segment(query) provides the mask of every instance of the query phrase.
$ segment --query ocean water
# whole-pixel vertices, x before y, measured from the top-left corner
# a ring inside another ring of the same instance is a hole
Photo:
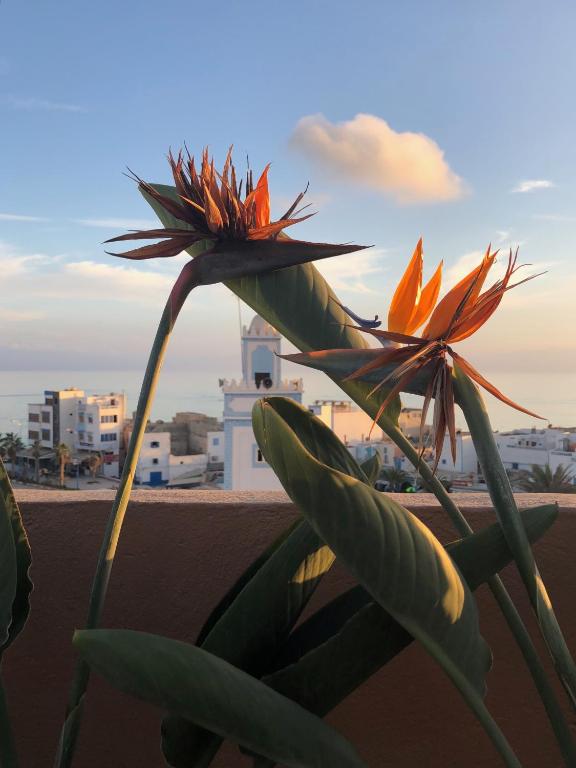
[[[104,394],[111,391],[124,392],[128,399],[128,414],[135,410],[143,375],[143,371],[0,371],[0,433],[11,431],[27,436],[27,403],[43,402],[43,390],[75,387],[83,389],[89,394]],[[487,395],[486,400],[494,429],[504,430],[524,427],[545,426],[548,421],[556,425],[576,426],[576,373],[552,377],[547,373],[483,372],[486,377],[517,402],[546,417],[546,421],[540,422],[508,407]],[[166,369],[162,371],[152,411],[152,419],[169,420],[178,411],[195,411],[218,417],[222,416],[223,398],[216,374]],[[310,403],[317,399],[341,399],[347,397],[340,389],[320,373],[289,364],[283,368],[283,378],[304,378],[304,403]],[[407,396],[403,398],[404,404],[413,407],[419,405],[419,398]],[[460,427],[465,427],[461,416],[457,412],[457,422]]]

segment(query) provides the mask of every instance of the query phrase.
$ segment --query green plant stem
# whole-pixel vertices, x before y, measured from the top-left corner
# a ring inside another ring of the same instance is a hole
[[[195,285],[193,262],[190,262],[184,269],[172,292],[164,309],[151,350],[140,393],[132,431],[121,478],[102,542],[90,597],[86,628],[95,630],[99,625],[115,555],[124,520],[143,439],[168,342],[178,314],[186,297]],[[90,675],[89,666],[81,659],[76,666],[55,764],[59,768],[68,768],[72,762],[81,722],[83,703]]]
[[[6,697],[1,674],[0,677],[0,764],[1,768],[17,768],[18,764],[15,743],[9,717]]]
[[[478,387],[455,365],[455,377],[459,402],[469,427],[486,483],[506,540],[514,557],[534,610],[543,636],[554,662],[557,673],[564,686],[571,704],[576,708],[576,666],[568,648],[537,566],[517,509],[513,493],[495,441],[486,409]]]
[[[522,654],[544,706],[566,765],[570,768],[576,767],[576,747],[564,714],[553,689],[544,670],[531,637],[514,603],[499,576],[494,576],[487,583],[498,604]],[[421,461],[419,453],[395,424],[384,415],[379,421],[379,425],[400,449],[411,463],[417,468],[450,518],[457,532],[463,537],[470,536],[474,531],[447,491],[426,462]],[[366,404],[359,402],[360,407],[366,408]]]

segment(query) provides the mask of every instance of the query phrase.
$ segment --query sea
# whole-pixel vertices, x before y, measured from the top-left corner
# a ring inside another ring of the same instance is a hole
[[[15,432],[27,438],[27,404],[44,402],[43,391],[73,387],[85,390],[86,394],[126,393],[128,401],[128,415],[135,410],[144,371],[124,370],[28,370],[24,371],[0,371],[0,433]],[[545,373],[482,372],[513,400],[544,416],[546,420],[540,421],[511,409],[487,395],[486,400],[494,429],[505,430],[526,427],[542,427],[550,423],[565,427],[576,426],[576,373],[553,377]],[[212,373],[163,369],[152,409],[152,419],[170,420],[176,412],[193,411],[222,418],[223,397],[217,376]],[[322,374],[290,365],[290,370],[283,370],[286,378],[302,377],[304,381],[304,404],[311,403],[318,399],[346,399],[346,395]],[[403,404],[416,408],[421,400],[413,396],[404,396]],[[465,428],[462,418],[457,413],[457,423],[461,428]]]

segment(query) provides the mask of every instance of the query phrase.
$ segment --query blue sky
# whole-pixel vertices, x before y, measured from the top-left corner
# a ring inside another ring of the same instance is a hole
[[[25,2],[5,0],[0,5],[0,257],[4,288],[0,307],[2,368],[142,368],[158,315],[179,261],[127,265],[106,255],[100,242],[134,224],[143,226],[154,218],[123,171],[127,165],[148,180],[169,181],[165,152],[186,142],[195,152],[208,143],[218,160],[233,142],[239,166],[247,152],[255,169],[272,160],[272,200],[279,206],[308,182],[318,215],[297,229],[301,238],[374,243],[374,252],[323,265],[342,298],[361,312],[385,314],[392,290],[421,234],[429,271],[443,257],[448,285],[491,242],[506,247],[520,243],[522,259],[549,270],[548,274],[510,294],[499,313],[476,337],[462,345],[472,361],[516,399],[554,419],[575,422],[574,371],[576,180],[575,104],[572,96],[576,57],[573,44],[576,8],[571,2],[320,2],[174,2]],[[237,306],[223,288],[212,288],[194,298],[180,322],[168,364],[228,376],[238,373]],[[373,143],[393,158],[372,165],[366,155]],[[525,418],[495,410],[505,425],[525,424]],[[550,376],[547,388],[564,394],[543,398],[542,375]],[[425,192],[413,185],[429,174]]]

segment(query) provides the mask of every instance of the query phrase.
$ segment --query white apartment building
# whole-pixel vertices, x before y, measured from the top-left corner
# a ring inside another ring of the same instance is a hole
[[[208,464],[223,464],[225,459],[225,447],[224,432],[220,431],[211,431],[207,433],[207,450]]]
[[[54,448],[63,442],[72,450],[74,446],[74,434],[76,423],[78,405],[85,397],[84,391],[76,388],[70,388],[62,390],[44,390],[44,403],[38,404],[28,404],[28,427],[27,432],[30,443],[39,441],[42,448]]]
[[[144,437],[135,475],[135,484],[153,487],[172,487],[198,485],[204,482],[207,464],[207,454],[177,455],[171,455],[171,437],[170,432],[146,432]]]
[[[106,476],[117,477],[119,473],[120,450],[122,442],[122,429],[126,415],[126,395],[117,393],[112,393],[105,395],[84,396],[78,404],[76,426],[74,432],[74,448],[77,453],[88,452],[97,452],[101,454],[103,461],[101,471]]]

